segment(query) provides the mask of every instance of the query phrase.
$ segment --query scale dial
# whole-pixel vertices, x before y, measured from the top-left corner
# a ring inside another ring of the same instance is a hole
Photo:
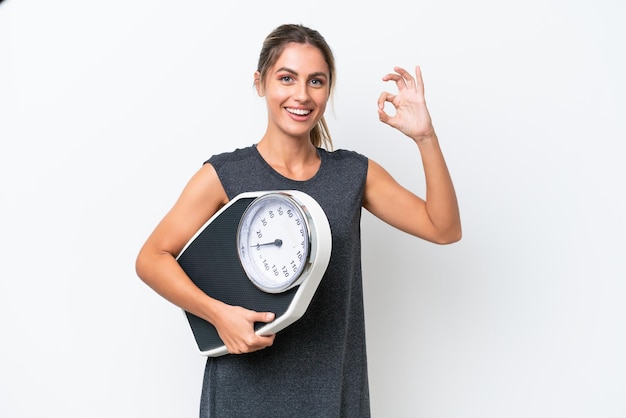
[[[309,226],[309,215],[305,207],[289,194],[278,192],[271,192],[257,198],[251,203],[242,216],[238,227],[237,238],[238,256],[245,271],[250,280],[260,289],[269,293],[280,293],[298,284],[298,280],[306,270],[309,263],[310,253],[311,234]]]

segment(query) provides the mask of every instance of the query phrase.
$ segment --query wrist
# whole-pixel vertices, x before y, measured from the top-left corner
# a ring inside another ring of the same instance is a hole
[[[411,139],[419,146],[429,143],[436,143],[438,140],[437,136],[434,130],[435,129],[430,129],[430,130],[424,133],[419,135],[415,135],[411,136]]]
[[[211,297],[205,294],[203,294],[198,302],[198,309],[197,316],[207,321],[216,327],[216,322],[219,322],[221,317],[224,315],[225,308],[227,305],[223,302],[217,299]]]

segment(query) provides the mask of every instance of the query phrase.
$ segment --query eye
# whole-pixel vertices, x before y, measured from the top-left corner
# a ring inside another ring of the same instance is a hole
[[[279,80],[286,83],[289,83],[293,82],[293,77],[289,75],[284,75],[279,77]]]
[[[310,82],[313,85],[319,87],[323,86],[325,83],[326,82],[322,79],[318,78],[313,78],[315,79],[311,79]]]

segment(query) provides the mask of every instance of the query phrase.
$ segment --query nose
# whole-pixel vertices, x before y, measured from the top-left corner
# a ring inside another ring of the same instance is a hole
[[[305,102],[310,98],[308,89],[309,87],[307,83],[298,83],[295,88],[294,95],[294,99],[300,102]]]

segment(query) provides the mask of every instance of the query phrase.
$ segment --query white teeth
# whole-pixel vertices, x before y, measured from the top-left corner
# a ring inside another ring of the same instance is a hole
[[[310,110],[298,109],[287,108],[287,111],[293,114],[300,115],[305,116],[303,115],[307,115],[311,112]]]

